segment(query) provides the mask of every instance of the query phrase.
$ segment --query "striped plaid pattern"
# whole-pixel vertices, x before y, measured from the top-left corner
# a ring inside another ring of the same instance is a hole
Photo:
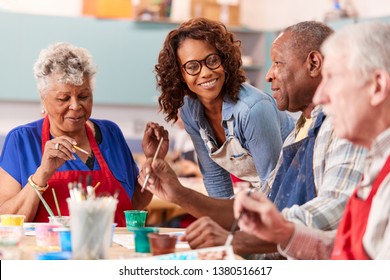
[[[313,160],[313,171],[315,184],[317,193],[317,197],[301,206],[294,205],[293,207],[283,210],[283,214],[288,220],[302,224],[306,226],[323,230],[329,230],[336,229],[339,222],[342,216],[348,199],[359,182],[363,173],[364,165],[366,154],[366,149],[356,146],[345,140],[339,139],[334,136],[330,118],[328,116],[324,121],[321,127],[315,143]],[[321,109],[321,107],[317,107],[312,111],[313,124]]]

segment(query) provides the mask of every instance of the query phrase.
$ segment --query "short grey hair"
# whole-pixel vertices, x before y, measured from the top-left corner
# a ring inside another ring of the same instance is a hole
[[[333,29],[327,25],[321,22],[315,21],[303,21],[296,24],[290,26],[284,29],[283,33],[290,33],[292,38],[291,45],[300,56],[305,59],[311,51],[316,51],[320,52],[320,48],[322,44],[330,35],[334,33]]]
[[[49,84],[48,78],[54,75],[59,75],[60,79],[56,80],[60,83],[75,85],[79,86],[83,84],[85,78],[89,80],[92,89],[94,85],[94,77],[96,73],[96,68],[92,61],[92,57],[88,51],[84,48],[74,46],[68,43],[59,42],[49,46],[48,48],[41,51],[33,68],[34,74],[37,81],[37,87],[41,94]]]
[[[384,70],[390,73],[390,24],[381,22],[369,21],[352,25],[348,25],[333,35],[323,44],[322,49],[324,55],[332,55],[343,56],[347,58],[347,67],[355,74],[358,81],[365,82],[371,77],[373,72],[380,69]]]

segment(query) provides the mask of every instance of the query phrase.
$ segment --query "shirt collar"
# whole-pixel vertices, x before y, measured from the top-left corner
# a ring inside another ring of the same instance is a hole
[[[377,137],[373,142],[365,160],[364,175],[363,181],[361,183],[361,187],[359,191],[358,195],[363,198],[367,197],[371,188],[371,185],[378,175],[378,174],[383,167],[390,153],[390,127],[383,132],[379,135]]]
[[[390,128],[388,128],[376,137],[371,146],[369,153],[369,157],[376,158],[381,158],[385,156],[386,160],[390,153]]]
[[[222,107],[222,121],[230,120],[232,117],[234,112],[235,104],[230,98],[229,96],[225,96],[223,100]]]
[[[230,120],[234,114],[235,104],[228,96],[225,96],[223,101],[222,104],[222,121]],[[204,111],[203,106],[199,100],[200,99],[194,99],[193,106],[193,112],[192,116],[193,118],[196,122],[200,122],[200,120],[205,121],[204,118]]]
[[[301,128],[304,127],[306,120],[302,113],[296,122],[295,129],[295,134],[297,135]],[[311,112],[311,116],[312,122],[313,124],[315,122],[317,117],[318,117],[319,113],[323,111],[323,107],[320,105],[319,105],[315,107],[314,108]]]

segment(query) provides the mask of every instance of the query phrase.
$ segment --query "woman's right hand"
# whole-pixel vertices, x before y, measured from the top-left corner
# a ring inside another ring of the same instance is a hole
[[[76,152],[73,146],[78,144],[76,142],[73,138],[66,136],[62,136],[51,139],[51,140],[46,142],[43,153],[40,167],[38,168],[40,172],[42,177],[40,181],[48,180],[56,171],[60,167],[68,160],[74,160],[76,159],[73,153]],[[34,178],[37,180],[37,175],[39,174],[35,174]]]
[[[181,194],[184,187],[181,184],[176,174],[166,161],[159,159],[152,163],[151,159],[147,160],[142,168],[138,180],[142,186],[148,174],[150,176],[148,181],[146,185],[146,189],[161,199],[165,201],[176,203],[179,194]]]

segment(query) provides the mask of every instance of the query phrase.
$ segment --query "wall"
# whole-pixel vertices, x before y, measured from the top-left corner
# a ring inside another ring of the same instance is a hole
[[[23,13],[49,15],[74,16],[80,16],[82,9],[82,0],[0,0],[0,9],[1,9]]]
[[[153,73],[154,65],[166,33],[171,29],[170,25],[157,25],[115,20],[99,20],[90,18],[38,15],[4,12],[0,10],[0,32],[3,42],[0,47],[0,89],[0,150],[5,136],[9,130],[18,125],[30,122],[40,117],[40,107],[38,94],[32,71],[32,67],[41,49],[56,41],[65,41],[87,48],[91,53],[98,68],[94,97],[95,105],[92,117],[110,119],[118,123],[135,151],[140,151],[140,145],[139,141],[142,137],[145,124],[149,121],[164,123],[163,116],[158,113],[156,98],[158,94]]]
[[[241,20],[242,24],[256,29],[277,30],[281,29],[287,26],[303,20],[322,20],[326,11],[330,10],[332,6],[332,0],[241,0]],[[0,0],[0,8],[15,11],[28,13],[54,15],[75,16],[79,16],[81,13],[82,0]],[[390,15],[390,1],[386,0],[348,0],[353,3],[360,17],[378,17]],[[190,0],[173,0],[185,2],[185,4],[176,6],[188,9]],[[178,14],[176,10],[175,12],[176,17],[182,19]],[[341,4],[347,0],[340,0]],[[189,13],[189,11],[184,11],[184,13]]]
[[[2,41],[7,43],[0,45],[0,59],[2,63],[0,70],[0,76],[9,78],[0,80],[0,100],[18,100],[23,101],[27,100],[34,101],[38,100],[37,95],[31,93],[36,88],[31,69],[40,51],[55,42],[67,42],[88,49],[98,67],[94,97],[96,103],[108,104],[155,105],[158,94],[156,87],[156,82],[153,72],[158,55],[166,35],[175,25],[138,22],[123,20],[101,20],[93,18],[81,17],[47,16],[4,12],[0,12],[0,33],[2,37]]]
[[[252,28],[268,30],[279,30],[303,20],[323,20],[325,13],[332,8],[332,0],[241,0],[241,23]],[[385,16],[390,15],[390,1],[386,0],[349,0],[354,4],[359,16],[364,18]],[[345,1],[341,0],[340,3]]]

